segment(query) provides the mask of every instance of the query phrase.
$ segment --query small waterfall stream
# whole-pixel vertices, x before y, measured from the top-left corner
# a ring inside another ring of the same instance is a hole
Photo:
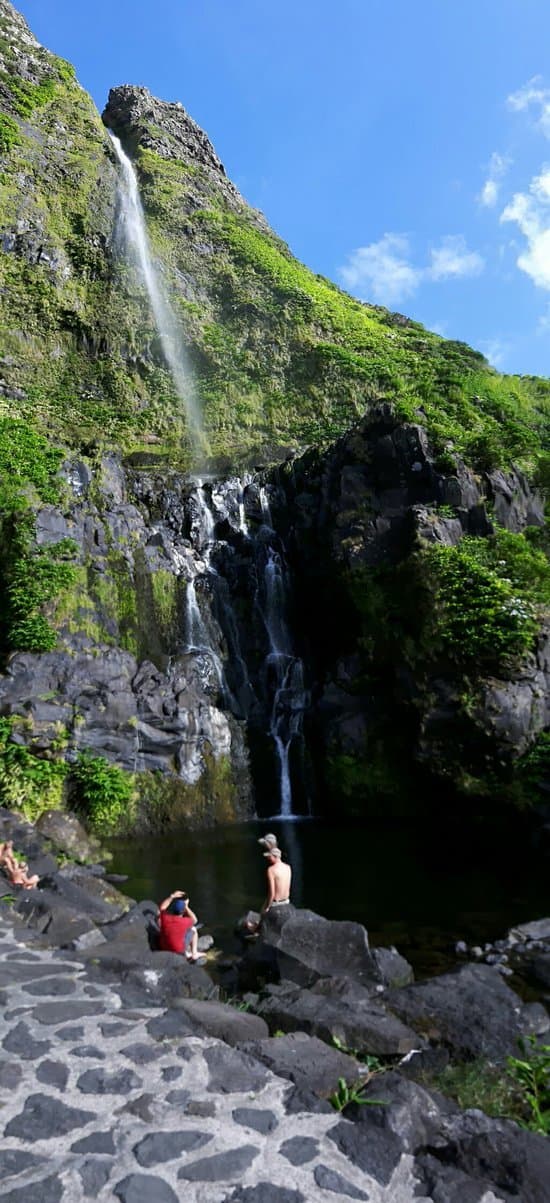
[[[172,375],[177,392],[184,405],[193,449],[197,455],[205,452],[205,439],[198,402],[195,396],[191,372],[185,356],[180,332],[177,321],[152,257],[136,174],[132,162],[124,151],[118,138],[110,132],[111,139],[121,169],[119,189],[121,220],[127,252],[134,261],[140,273],[148,295],[165,358]]]
[[[290,763],[290,752],[293,741],[302,737],[304,711],[310,700],[304,686],[303,662],[295,653],[288,626],[287,615],[289,597],[288,572],[284,557],[284,550],[273,527],[271,512],[265,489],[260,488],[260,500],[263,522],[260,532],[257,561],[258,569],[256,602],[264,624],[269,646],[264,667],[266,692],[272,699],[269,731],[275,745],[279,769],[280,815],[286,818],[293,817],[293,802]]]
[[[303,717],[309,698],[304,686],[303,664],[294,648],[288,624],[289,581],[283,546],[275,530],[265,489],[256,490],[262,521],[247,519],[244,490],[250,485],[250,478],[207,482],[204,477],[195,477],[189,498],[191,543],[197,560],[198,572],[194,579],[186,582],[185,650],[203,655],[214,669],[222,702],[237,718],[250,720],[257,730],[262,730],[274,749],[278,772],[277,792],[280,817],[294,817],[291,764],[292,743],[302,738]],[[248,593],[249,625],[256,628],[254,659],[262,646],[260,669],[249,668],[242,644],[243,629],[235,607],[235,582],[230,574],[236,554]],[[202,613],[198,596],[202,582],[210,598],[210,610],[223,638],[223,649]]]

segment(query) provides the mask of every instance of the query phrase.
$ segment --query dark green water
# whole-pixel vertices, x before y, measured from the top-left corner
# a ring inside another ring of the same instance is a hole
[[[161,899],[178,887],[189,892],[192,908],[223,950],[232,950],[234,921],[249,907],[258,908],[263,898],[265,865],[256,839],[267,830],[274,831],[293,870],[292,902],[332,918],[358,920],[366,926],[372,944],[395,944],[413,964],[418,975],[438,972],[454,962],[453,945],[459,939],[482,944],[504,935],[511,925],[550,914],[550,879],[548,859],[529,847],[527,837],[500,833],[496,823],[486,832],[458,829],[442,832],[396,822],[342,827],[318,821],[285,822],[263,821],[190,833],[171,832],[161,837],[112,843],[112,871],[129,875],[123,888],[133,899]]]

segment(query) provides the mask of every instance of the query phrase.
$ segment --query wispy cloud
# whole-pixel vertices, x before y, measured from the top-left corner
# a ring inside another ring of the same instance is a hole
[[[491,156],[487,170],[488,174],[484,184],[478,197],[479,203],[485,207],[491,208],[495,206],[497,202],[500,189],[501,181],[511,165],[512,161],[510,157],[495,151]]]
[[[550,167],[545,166],[539,175],[531,181],[528,192],[517,192],[501,214],[500,222],[515,222],[525,238],[525,245],[518,256],[516,265],[530,277],[536,286],[550,291]]]
[[[339,275],[350,290],[362,299],[369,299],[389,305],[396,304],[414,293],[420,283],[421,273],[409,260],[410,249],[409,240],[405,235],[386,233],[379,241],[356,249],[349,255],[347,263],[339,269]]]
[[[431,264],[424,273],[426,277],[434,281],[463,278],[479,275],[483,271],[484,261],[479,253],[468,249],[465,238],[460,235],[448,235],[443,238],[439,246],[430,250]]]
[[[505,361],[507,353],[509,349],[507,345],[499,338],[494,338],[480,343],[480,349],[490,364],[496,368],[501,368]]]
[[[462,235],[446,235],[429,252],[430,259],[427,265],[419,266],[412,261],[409,237],[402,234],[386,233],[379,241],[356,249],[348,257],[347,263],[339,269],[339,275],[344,284],[361,299],[374,301],[390,306],[400,303],[415,293],[422,282],[438,282],[477,275],[483,270],[484,262],[479,253],[469,250]]]
[[[550,138],[550,88],[546,87],[541,76],[537,75],[531,79],[517,91],[508,96],[508,106],[515,111],[521,111],[534,110],[536,115],[535,119],[537,124],[547,138]]]

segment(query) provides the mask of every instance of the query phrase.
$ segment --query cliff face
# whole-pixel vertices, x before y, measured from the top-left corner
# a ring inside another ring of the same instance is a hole
[[[158,101],[143,88],[124,86],[112,90],[102,121],[68,64],[40,47],[10,3],[0,0],[0,184],[2,337],[0,395],[0,572],[6,599],[0,633],[5,674],[0,683],[0,787],[7,802],[23,797],[33,772],[57,797],[73,793],[83,750],[108,758],[138,787],[143,823],[246,817],[260,796],[271,814],[290,780],[302,810],[309,795],[363,812],[368,799],[401,792],[411,779],[451,782],[464,792],[519,791],[516,764],[538,779],[545,757],[547,655],[544,631],[550,591],[542,502],[532,482],[543,478],[550,412],[549,381],[498,376],[479,354],[380,307],[361,304],[301,265],[234,188],[208,139],[180,105]],[[117,162],[106,126],[115,133],[135,164],[153,252],[191,364],[211,456],[192,477],[192,445],[180,396],[168,370],[145,290],[121,249]]]

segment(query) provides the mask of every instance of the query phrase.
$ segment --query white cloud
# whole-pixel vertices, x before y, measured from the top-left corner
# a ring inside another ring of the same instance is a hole
[[[494,368],[501,368],[505,360],[508,348],[499,338],[494,338],[480,344],[480,349],[488,361]]]
[[[541,315],[537,324],[537,334],[545,335],[547,336],[550,332],[550,303],[546,308],[545,312]]]
[[[463,236],[448,235],[443,238],[439,247],[432,248],[430,252],[431,258],[431,265],[425,272],[426,276],[435,281],[456,278],[464,278],[479,275],[484,266],[484,260],[477,252],[469,251]]]
[[[501,222],[515,222],[524,236],[526,243],[517,258],[517,266],[531,277],[536,286],[550,291],[550,167],[545,166],[539,175],[533,178],[529,187],[529,192],[516,193],[501,215]]]
[[[515,111],[526,111],[534,108],[536,112],[536,123],[545,135],[550,139],[550,88],[545,87],[541,76],[535,76],[516,92],[508,96],[508,106]]]
[[[341,278],[348,288],[362,299],[371,299],[377,302],[390,305],[398,303],[414,293],[420,282],[421,272],[413,266],[409,259],[409,242],[406,236],[386,232],[379,242],[358,248],[350,254],[346,265],[341,268],[339,272]]]
[[[487,178],[478,197],[479,203],[485,207],[494,207],[497,202],[500,188],[500,184],[502,179],[511,165],[512,161],[509,156],[500,154],[499,152],[493,152],[489,161]]]
[[[484,262],[479,253],[468,250],[464,237],[457,235],[448,235],[442,238],[440,244],[430,249],[430,263],[426,266],[417,266],[412,262],[409,239],[405,235],[387,232],[379,241],[356,249],[349,255],[347,263],[339,269],[339,275],[345,285],[361,299],[373,301],[390,306],[398,304],[412,295],[424,281],[436,282],[476,275],[483,270]]]

